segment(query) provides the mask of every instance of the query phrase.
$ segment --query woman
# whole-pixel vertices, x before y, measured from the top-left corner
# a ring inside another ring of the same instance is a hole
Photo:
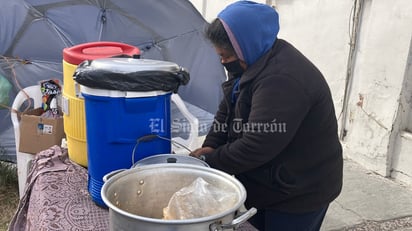
[[[337,122],[332,97],[327,83],[320,71],[302,54],[287,41],[277,38],[279,24],[277,12],[270,6],[249,1],[238,1],[225,8],[207,28],[206,35],[213,44],[228,73],[228,79],[222,86],[225,97],[222,101],[216,114],[214,122],[201,148],[191,152],[192,156],[203,158],[212,167],[234,175],[240,180],[247,190],[246,208],[255,207],[259,212],[249,220],[258,230],[319,230],[329,205],[340,193],[342,185],[342,170],[343,166],[342,151],[337,132]]]

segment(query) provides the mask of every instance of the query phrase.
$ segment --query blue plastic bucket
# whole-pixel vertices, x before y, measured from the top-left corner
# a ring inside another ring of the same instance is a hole
[[[101,206],[106,207],[101,197],[101,189],[103,185],[103,176],[112,171],[119,169],[130,168],[134,162],[154,154],[171,153],[171,148],[170,101],[171,93],[162,91],[140,92],[125,92],[112,90],[96,89],[81,86],[81,91],[84,98],[85,105],[87,146],[88,158],[88,190],[94,202]],[[139,139],[148,135],[156,135],[165,139],[155,138],[142,142],[138,142]]]

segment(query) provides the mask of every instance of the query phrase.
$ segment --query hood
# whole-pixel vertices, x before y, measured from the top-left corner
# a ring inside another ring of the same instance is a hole
[[[242,60],[246,62],[249,66],[253,64],[271,48],[277,37],[279,29],[279,20],[278,13],[271,6],[250,1],[238,1],[227,6],[223,11],[218,14],[218,17],[222,23],[228,35],[234,49],[238,57]]]

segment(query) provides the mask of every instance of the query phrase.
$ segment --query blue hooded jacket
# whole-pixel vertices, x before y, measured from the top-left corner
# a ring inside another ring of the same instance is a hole
[[[218,16],[226,31],[238,57],[242,60],[246,62],[248,66],[251,66],[271,48],[276,40],[279,29],[279,18],[277,12],[271,6],[250,1],[238,1],[226,7]]]

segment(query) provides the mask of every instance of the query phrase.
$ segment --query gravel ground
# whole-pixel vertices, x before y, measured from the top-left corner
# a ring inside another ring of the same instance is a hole
[[[336,231],[412,231],[412,216],[400,218],[384,221],[366,221],[363,223],[356,225],[355,226],[337,230],[333,230]],[[256,229],[247,222],[240,226],[238,230],[241,231],[257,231],[257,229]]]
[[[367,221],[363,223],[356,225],[355,226],[343,229],[345,231],[412,231],[412,216],[400,218],[384,221]]]

